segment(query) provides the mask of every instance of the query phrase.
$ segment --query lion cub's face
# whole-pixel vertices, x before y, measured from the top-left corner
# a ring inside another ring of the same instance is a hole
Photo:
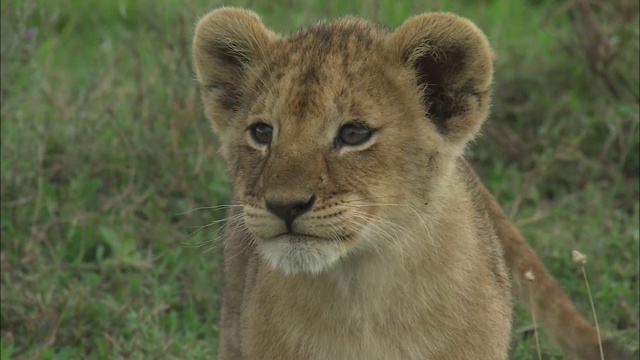
[[[484,119],[488,105],[488,88],[491,78],[491,53],[482,34],[469,22],[447,14],[425,15],[411,19],[393,33],[359,20],[345,19],[319,24],[285,37],[278,37],[264,27],[255,14],[240,9],[224,8],[207,15],[198,26],[194,43],[194,54],[207,114],[221,136],[223,154],[229,165],[234,182],[235,200],[244,205],[244,222],[268,262],[287,273],[320,272],[358,249],[384,250],[385,245],[401,241],[407,224],[423,221],[418,216],[429,211],[426,206],[445,183],[453,161]]]
[[[386,231],[388,237],[394,232],[385,223],[385,210],[399,211],[411,196],[408,173],[420,163],[427,165],[440,141],[432,125],[425,121],[415,93],[409,93],[414,99],[413,104],[404,104],[401,94],[408,91],[394,77],[395,72],[385,54],[380,37],[350,21],[317,27],[278,41],[266,61],[254,69],[260,75],[247,81],[254,99],[247,112],[233,129],[237,141],[229,145],[237,157],[238,201],[245,204],[244,213],[245,224],[258,241],[265,256],[272,264],[290,273],[300,271],[319,272],[366,240],[365,236]]]

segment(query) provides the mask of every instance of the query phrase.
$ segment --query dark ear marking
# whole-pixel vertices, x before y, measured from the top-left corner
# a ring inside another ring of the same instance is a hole
[[[242,101],[243,95],[242,91],[238,87],[228,83],[219,82],[215,83],[216,82],[203,86],[209,94],[216,98],[216,103],[220,106],[222,110],[230,112],[236,112]]]
[[[200,20],[196,28],[193,44],[193,56],[198,79],[204,91],[202,92],[205,112],[217,132],[224,132],[240,107],[245,95],[243,90],[248,77],[249,67],[264,60],[265,54],[272,43],[277,39],[276,35],[265,27],[258,16],[253,12],[243,9],[228,7],[224,7],[213,11]]]
[[[459,47],[451,47],[453,48],[440,50],[438,54],[427,53],[413,61],[413,68],[416,74],[418,83],[422,90],[423,102],[426,108],[426,114],[434,123],[441,133],[446,133],[447,120],[464,111],[461,107],[462,103],[460,94],[455,94],[447,93],[445,86],[449,81],[448,77],[454,76],[462,71],[465,54]]]
[[[221,42],[217,42],[213,44],[213,49],[218,50],[212,53],[212,57],[214,57],[223,64],[231,68],[235,69],[239,69],[249,64],[250,60],[249,56],[240,51],[234,49],[232,44]]]
[[[415,76],[415,83],[420,94],[426,116],[443,136],[454,143],[466,143],[479,129],[486,117],[490,101],[490,89],[493,71],[493,54],[483,33],[469,21],[449,13],[428,13],[410,18],[391,35],[391,42],[398,52],[401,63],[410,68]]]

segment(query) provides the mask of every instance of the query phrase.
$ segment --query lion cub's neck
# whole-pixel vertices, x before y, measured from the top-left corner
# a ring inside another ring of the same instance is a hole
[[[282,357],[281,349],[308,349],[308,359],[363,359],[378,358],[401,359],[450,358],[474,358],[470,351],[492,337],[488,325],[503,304],[495,302],[495,291],[486,283],[491,277],[491,270],[484,262],[474,207],[469,196],[452,196],[441,203],[439,210],[418,219],[404,213],[395,225],[407,227],[395,240],[391,239],[381,245],[373,238],[377,245],[362,249],[330,269],[317,275],[303,273],[288,276],[259,259],[254,295],[246,306],[252,311],[245,325],[248,338],[262,340],[254,345],[256,355],[266,348],[279,349],[278,358],[296,359],[302,356],[294,351],[290,357]],[[472,340],[462,329],[467,328],[480,329]],[[459,190],[466,191],[463,184],[457,182],[458,189],[452,193],[460,195]],[[470,341],[475,345],[464,347],[458,345]]]

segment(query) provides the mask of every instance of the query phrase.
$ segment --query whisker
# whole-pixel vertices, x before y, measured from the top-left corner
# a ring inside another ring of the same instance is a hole
[[[348,203],[362,201],[370,201],[382,199],[393,198],[398,197],[395,195],[389,195],[387,196],[371,197],[365,198],[361,198],[344,201],[344,203]]]
[[[369,225],[370,225],[375,234],[391,241],[397,249],[400,254],[402,261],[404,261],[404,249],[400,240],[400,232],[397,225],[381,217],[357,211],[354,211],[353,215],[358,218],[364,220]],[[376,242],[372,242],[379,254],[381,250]],[[393,234],[387,231],[387,229],[393,232]]]
[[[355,204],[349,204],[341,203],[343,204],[339,204],[336,206],[355,207],[388,207],[394,206],[401,207],[411,207],[411,205],[407,204],[386,203],[375,203]]]
[[[217,229],[216,230],[213,235],[214,238],[203,242],[198,244],[194,244],[183,242],[183,245],[187,246],[196,247],[200,247],[207,244],[216,242],[219,238],[220,233],[223,232],[225,228],[233,224],[243,221],[243,213],[237,214],[223,219],[217,220],[209,224],[202,226],[195,231],[188,235],[191,237],[197,233],[201,230],[207,227],[224,222],[226,222],[222,226]]]
[[[255,237],[251,235],[247,228],[246,229],[246,225],[243,225],[244,229],[243,228],[244,235],[242,239],[240,241],[245,244],[236,254],[228,258],[227,261],[233,259],[238,256],[242,253],[246,251],[249,247],[254,246],[255,246]]]
[[[221,204],[223,205],[211,206],[199,207],[180,213],[175,214],[175,216],[179,216],[188,215],[194,212],[204,210],[208,210],[215,211],[219,210],[232,208],[237,207],[242,207],[245,205],[241,204]]]
[[[239,214],[233,215],[233,216],[213,221],[210,223],[199,227],[187,236],[191,237],[200,231],[205,228],[210,227],[223,222],[227,222],[235,220],[235,219],[243,216],[242,212]]]

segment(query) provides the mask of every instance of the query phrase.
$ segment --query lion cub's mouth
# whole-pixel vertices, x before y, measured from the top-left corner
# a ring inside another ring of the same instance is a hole
[[[304,233],[296,232],[284,232],[273,237],[273,239],[283,239],[291,241],[302,241],[311,239],[324,240],[330,240],[319,236]]]
[[[286,232],[279,234],[270,239],[264,241],[277,240],[281,240],[294,242],[311,241],[315,240],[318,241],[325,241],[329,242],[338,241],[346,241],[355,238],[355,234],[347,233],[349,234],[337,234],[331,237],[325,237],[306,233],[296,232]]]
[[[289,275],[300,273],[318,274],[330,268],[340,259],[347,256],[356,241],[362,225],[353,223],[346,216],[346,212],[331,211],[323,214],[313,210],[301,216],[288,226],[281,218],[263,209],[254,206],[245,207],[244,219],[248,229],[255,238],[258,250],[270,266]]]

